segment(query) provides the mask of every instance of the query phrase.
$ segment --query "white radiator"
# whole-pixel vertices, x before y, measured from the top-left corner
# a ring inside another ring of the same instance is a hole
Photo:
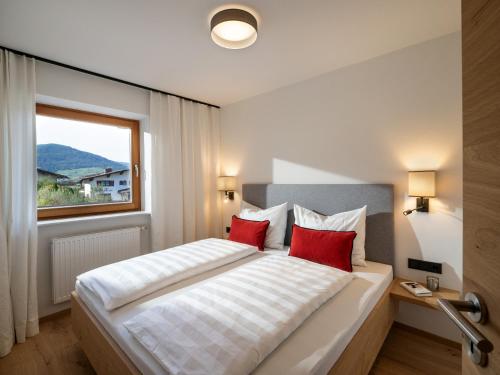
[[[52,241],[52,269],[53,303],[60,303],[70,299],[70,294],[74,289],[77,275],[95,268],[129,258],[140,255],[140,227],[129,228],[62,238],[54,238]]]

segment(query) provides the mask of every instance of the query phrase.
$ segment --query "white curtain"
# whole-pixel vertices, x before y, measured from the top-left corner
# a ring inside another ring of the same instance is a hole
[[[208,237],[218,237],[222,236],[221,201],[216,188],[216,180],[219,173],[219,150],[220,144],[219,109],[155,92],[151,92],[150,97],[151,166],[152,171],[151,182],[151,224],[152,246],[154,250],[158,250]]]
[[[0,49],[0,357],[8,354],[14,342],[23,343],[26,337],[38,334],[38,319],[36,285],[37,228],[36,203],[36,148],[35,125],[35,61]]]

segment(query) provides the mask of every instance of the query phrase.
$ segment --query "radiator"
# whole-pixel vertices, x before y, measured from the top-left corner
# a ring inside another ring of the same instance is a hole
[[[129,258],[140,255],[140,227],[127,228],[103,232],[86,234],[62,238],[54,238],[52,241],[52,272],[53,302],[56,304],[69,300],[71,293],[74,289],[77,275],[95,268]]]

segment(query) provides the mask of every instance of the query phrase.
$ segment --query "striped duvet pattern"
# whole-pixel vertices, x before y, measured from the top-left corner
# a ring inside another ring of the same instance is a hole
[[[349,283],[352,278],[351,274],[340,270],[292,257],[271,255],[241,266],[176,295],[166,302],[151,308],[124,323],[129,332],[152,354],[169,374],[248,374],[312,313]]]
[[[211,238],[190,243],[165,250],[133,258],[101,267],[80,275],[76,278],[82,285],[96,295],[102,302],[105,308],[109,311],[172,284],[223,265],[230,263],[257,252],[256,247],[225,240]]]

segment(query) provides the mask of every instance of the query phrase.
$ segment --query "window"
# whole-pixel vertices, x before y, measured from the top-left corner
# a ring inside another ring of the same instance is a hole
[[[36,126],[37,130],[37,193],[38,219],[44,219],[140,210],[139,125],[138,121],[63,108],[37,104]]]
[[[114,185],[114,181],[112,180],[100,180],[95,182],[97,186],[102,186],[113,187]]]

